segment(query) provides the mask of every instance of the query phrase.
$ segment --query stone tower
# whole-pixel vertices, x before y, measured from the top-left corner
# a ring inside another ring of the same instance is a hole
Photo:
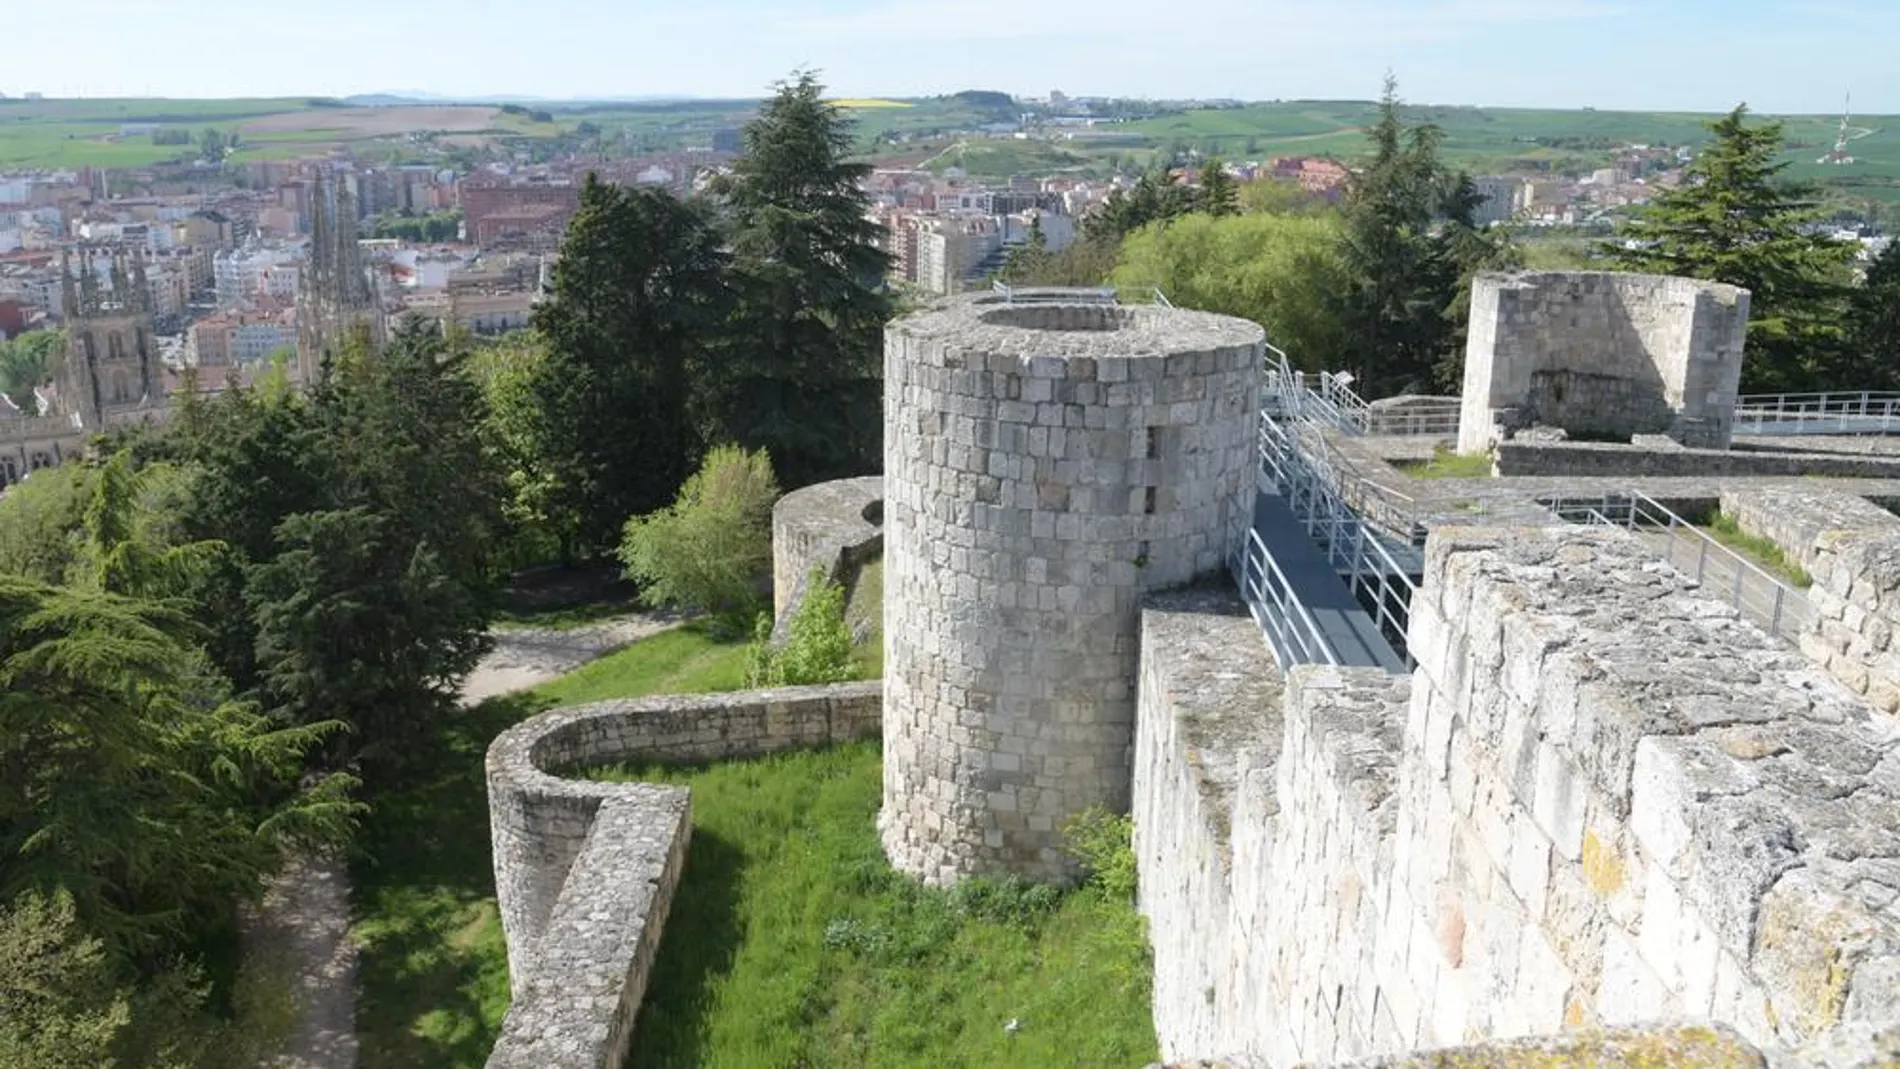
[[[316,382],[325,357],[334,357],[353,333],[359,333],[373,347],[386,340],[380,300],[366,270],[358,240],[354,199],[340,178],[318,177],[313,184],[310,201],[311,227],[310,254],[301,271],[296,312],[298,375],[305,384]]]
[[[142,255],[82,248],[76,274],[70,255],[62,257],[62,302],[68,326],[68,349],[59,385],[61,405],[89,434],[163,404],[166,393],[154,340],[153,308]],[[109,289],[101,289],[97,272],[100,260],[108,260]]]
[[[1257,399],[1264,340],[1260,327],[1242,320],[1163,307],[1075,303],[1009,303],[989,296],[950,301],[891,325],[886,336],[885,514],[886,668],[882,842],[894,866],[936,885],[983,873],[1062,881],[1073,873],[1061,839],[1065,819],[1095,805],[1126,812],[1130,787],[1140,604],[1145,594],[1221,570],[1246,526],[1256,472]]]

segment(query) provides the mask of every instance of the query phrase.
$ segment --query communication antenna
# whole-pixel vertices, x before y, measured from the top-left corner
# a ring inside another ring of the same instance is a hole
[[[1817,161],[1817,163],[1827,165],[1850,165],[1856,162],[1848,150],[1850,140],[1851,100],[1851,90],[1847,95],[1844,111],[1835,146],[1831,152]]]

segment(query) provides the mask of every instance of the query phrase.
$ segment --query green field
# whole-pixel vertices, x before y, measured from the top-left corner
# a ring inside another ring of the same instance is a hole
[[[552,113],[552,121],[535,122],[527,115],[453,106],[345,107],[309,99],[0,101],[0,167],[140,167],[178,157],[186,147],[153,144],[148,136],[119,137],[123,123],[155,123],[197,134],[207,127],[243,133],[237,160],[289,158],[347,146],[377,158],[391,154],[427,160],[433,138],[446,148],[506,144],[559,146],[555,138],[572,137],[583,122],[628,153],[710,145],[714,132],[739,127],[756,111],[756,100],[538,105]],[[1026,173],[1105,173],[1112,168],[1140,166],[1182,147],[1241,160],[1308,154],[1354,159],[1366,151],[1365,129],[1377,114],[1372,102],[1292,101],[1181,111],[1087,128],[1052,128],[1028,140],[972,138],[970,133],[984,124],[1015,121],[1017,109],[980,93],[847,107],[867,157],[941,169],[955,165],[976,178]],[[1447,156],[1472,171],[1578,173],[1607,165],[1620,145],[1695,146],[1706,140],[1709,116],[1684,113],[1453,107],[1406,107],[1406,119],[1440,124]],[[1832,147],[1840,120],[1832,116],[1786,116],[1791,177],[1822,182],[1838,195],[1900,203],[1900,116],[1855,117],[1852,167],[1821,166],[1814,162]],[[432,126],[450,112],[457,122]]]

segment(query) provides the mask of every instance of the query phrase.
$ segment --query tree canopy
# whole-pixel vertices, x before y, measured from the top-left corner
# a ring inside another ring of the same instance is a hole
[[[1742,388],[1752,391],[1809,389],[1837,370],[1841,360],[1839,314],[1852,248],[1804,225],[1820,217],[1808,189],[1781,177],[1789,164],[1779,159],[1786,138],[1780,122],[1750,125],[1745,104],[1708,126],[1714,138],[1685,170],[1682,185],[1659,191],[1647,209],[1625,225],[1607,253],[1625,269],[1719,281],[1750,290],[1750,320]]]

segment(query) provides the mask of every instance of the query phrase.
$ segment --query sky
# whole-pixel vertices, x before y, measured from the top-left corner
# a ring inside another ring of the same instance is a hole
[[[1834,113],[1851,89],[1857,114],[1900,114],[1900,2],[1890,0],[1196,0],[1178,6],[1149,0],[632,0],[323,0],[317,3],[260,3],[255,0],[59,0],[20,4],[0,22],[0,91],[11,95],[212,97],[342,95],[400,90],[469,98],[507,95],[567,99],[685,96],[755,97],[795,69],[814,68],[837,96],[926,96],[978,87],[1040,97],[1057,88],[1069,94],[1161,98],[1372,99],[1390,69],[1407,101],[1434,104],[1724,112],[1739,102],[1770,113]]]

